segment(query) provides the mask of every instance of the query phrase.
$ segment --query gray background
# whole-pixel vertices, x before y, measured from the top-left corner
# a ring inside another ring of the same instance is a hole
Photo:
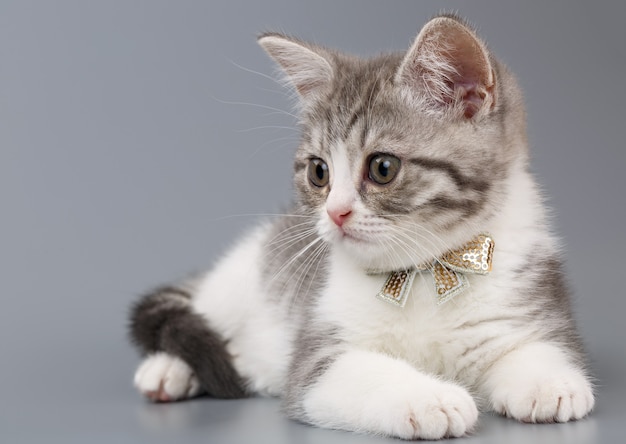
[[[276,400],[219,401],[204,399],[172,405],[152,405],[143,401],[130,385],[138,357],[125,338],[128,305],[146,288],[209,265],[255,217],[250,215],[280,211],[290,199],[291,156],[298,141],[288,95],[268,77],[275,68],[254,42],[257,32],[278,29],[361,55],[407,48],[422,24],[441,8],[455,9],[475,23],[493,50],[513,69],[526,93],[534,170],[554,210],[554,225],[563,238],[580,327],[588,345],[598,383],[597,411],[587,420],[567,425],[527,426],[485,414],[472,442],[619,442],[623,441],[626,398],[625,305],[624,285],[626,241],[625,179],[625,35],[623,2],[392,1],[239,2],[235,1],[2,1],[0,5],[0,333],[0,442],[7,442],[225,442],[382,442],[386,440],[312,428],[283,419]]]

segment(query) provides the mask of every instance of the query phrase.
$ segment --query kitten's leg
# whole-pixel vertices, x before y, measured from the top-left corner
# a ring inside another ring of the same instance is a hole
[[[315,381],[310,387],[291,387],[290,392],[299,394],[302,399],[288,399],[288,411],[297,419],[323,427],[363,432],[410,439],[435,439],[462,436],[470,430],[477,420],[478,412],[473,399],[465,389],[457,385],[439,380],[418,371],[406,362],[373,352],[353,350],[339,355]],[[324,366],[323,359],[309,367]],[[304,385],[307,381],[290,381],[290,383]]]
[[[159,352],[146,357],[135,373],[134,382],[135,387],[145,396],[153,401],[167,402],[180,400],[196,396],[201,393],[201,388],[200,383],[190,367],[181,359],[163,352]]]
[[[486,373],[484,386],[494,411],[524,422],[565,422],[582,418],[590,412],[594,405],[594,397],[591,383],[583,370],[569,359],[563,349],[554,345],[543,343],[535,343],[525,345],[509,353],[495,363]]]
[[[183,287],[168,286],[157,289],[140,300],[133,308],[131,315],[131,338],[148,355],[155,355],[146,359],[138,371],[139,389],[149,397],[164,400],[174,394],[176,399],[180,399],[181,391],[168,392],[168,375],[173,364],[172,370],[177,376],[169,384],[182,384],[185,379],[191,378],[188,374],[190,370],[195,374],[203,390],[211,396],[219,398],[239,398],[247,395],[244,382],[233,366],[232,359],[226,348],[226,343],[218,332],[211,329],[204,317],[194,312],[190,303],[192,295]],[[142,370],[146,370],[144,377],[139,375]],[[165,394],[160,388],[162,384]],[[180,359],[173,360],[174,356]]]

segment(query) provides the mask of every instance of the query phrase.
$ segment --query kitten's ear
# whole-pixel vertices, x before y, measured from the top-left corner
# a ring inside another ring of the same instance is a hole
[[[456,17],[443,16],[432,19],[424,26],[400,66],[396,75],[396,82],[409,89],[411,93],[429,112],[451,112],[469,119],[487,114],[495,106],[496,100],[495,74],[485,45],[481,42],[472,29]]]
[[[310,99],[329,86],[333,76],[333,70],[330,56],[322,49],[311,46],[285,36],[274,33],[268,33],[259,37],[258,42],[263,48],[279,65],[286,75],[288,81],[292,84],[303,99]]]

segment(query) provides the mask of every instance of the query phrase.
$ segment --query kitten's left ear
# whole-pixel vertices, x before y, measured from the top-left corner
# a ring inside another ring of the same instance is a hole
[[[318,95],[330,85],[333,76],[332,61],[330,55],[324,50],[277,33],[268,33],[259,37],[258,42],[265,50],[279,65],[285,73],[288,81],[293,85],[302,99],[310,99]]]
[[[402,62],[396,74],[396,82],[404,87],[408,88],[410,92],[426,110],[437,113],[450,111],[468,119],[477,118],[488,113],[496,104],[496,78],[485,46],[470,27],[457,17],[441,16],[433,19],[424,26]]]

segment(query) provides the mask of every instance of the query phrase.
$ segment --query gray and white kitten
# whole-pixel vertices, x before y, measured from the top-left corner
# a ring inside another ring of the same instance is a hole
[[[413,439],[462,436],[472,429],[478,418],[477,405],[524,422],[564,422],[585,417],[594,406],[594,397],[579,338],[572,319],[556,242],[548,228],[542,199],[529,172],[524,108],[521,94],[512,75],[488,50],[471,27],[456,16],[441,15],[426,23],[407,53],[383,55],[364,60],[274,33],[262,35],[258,42],[278,64],[300,97],[303,138],[295,156],[294,182],[298,197],[292,213],[260,225],[234,248],[211,271],[192,280],[157,289],[133,306],[130,335],[146,355],[135,376],[135,386],[154,401],[175,401],[204,393],[221,399],[259,394],[282,397],[289,417],[318,426]],[[416,275],[403,308],[376,297],[390,272],[421,267],[462,246],[481,233],[489,233],[495,243],[492,272],[488,275],[464,274],[469,287],[444,304],[439,304],[432,278],[427,272]]]

